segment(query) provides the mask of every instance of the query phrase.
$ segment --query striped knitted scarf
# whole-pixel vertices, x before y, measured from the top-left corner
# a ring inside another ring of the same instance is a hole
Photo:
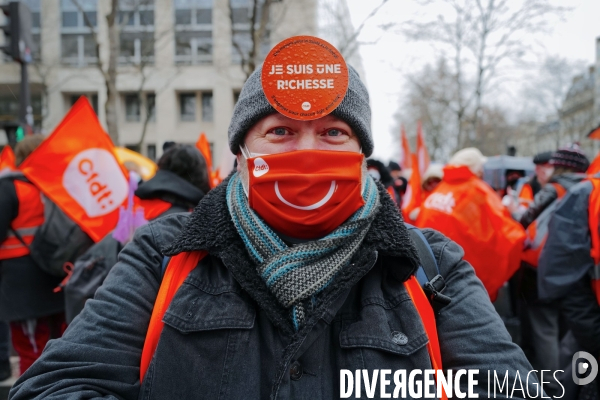
[[[235,173],[231,178],[227,188],[227,205],[234,224],[257,268],[258,273],[264,281],[269,289],[283,306],[290,309],[292,321],[296,331],[303,325],[306,312],[315,306],[316,300],[315,296],[333,282],[337,273],[349,264],[352,257],[357,251],[374,219],[379,203],[379,196],[375,182],[369,177],[364,185],[363,194],[366,204],[358,210],[344,223],[328,235],[320,239],[289,246],[249,207],[239,174]]]

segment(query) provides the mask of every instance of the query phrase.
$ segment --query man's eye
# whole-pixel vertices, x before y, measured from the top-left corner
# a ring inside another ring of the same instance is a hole
[[[343,135],[344,132],[338,129],[331,129],[327,131],[328,136],[331,136],[335,137]]]
[[[272,130],[272,133],[276,135],[282,136],[286,134],[287,133],[287,129],[285,128],[276,128]]]

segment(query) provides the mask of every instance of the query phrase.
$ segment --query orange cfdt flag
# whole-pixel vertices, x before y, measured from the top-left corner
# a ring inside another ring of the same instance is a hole
[[[401,131],[401,144],[400,151],[399,164],[403,171],[411,168],[411,163],[412,159],[409,142],[406,133],[404,126],[402,124]]]
[[[417,129],[417,148],[418,168],[422,177],[425,173],[430,163],[430,159],[426,144],[424,139],[421,122],[418,120]]]
[[[47,139],[42,142],[19,167],[29,180],[33,182],[38,188],[89,235],[95,241],[99,241],[115,227],[119,216],[119,207],[127,201],[128,191],[128,183],[126,171],[118,162],[114,152],[114,146],[109,137],[101,126],[93,109],[86,98],[82,96],[73,106],[58,126]]]
[[[409,214],[416,208],[421,206],[422,196],[421,175],[418,167],[417,155],[412,153],[412,172],[407,187],[406,191],[402,199],[402,211],[405,221],[410,222]]]
[[[16,162],[14,152],[10,146],[6,145],[0,154],[0,172],[7,170],[12,170],[16,169]]]

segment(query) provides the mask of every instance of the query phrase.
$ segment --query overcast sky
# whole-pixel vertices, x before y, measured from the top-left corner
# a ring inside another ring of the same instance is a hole
[[[375,151],[373,156],[386,161],[397,155],[396,146],[391,134],[397,135],[393,116],[397,109],[404,84],[403,79],[404,74],[414,71],[423,65],[433,60],[433,52],[428,45],[409,42],[401,36],[391,32],[383,33],[377,26],[383,23],[393,21],[400,23],[407,20],[431,17],[437,15],[435,11],[427,13],[412,0],[388,0],[376,16],[368,21],[360,36],[360,41],[375,44],[363,44],[360,49],[370,95],[373,118],[372,126],[375,140]],[[563,17],[564,21],[556,24],[553,34],[544,38],[543,44],[548,54],[559,55],[574,60],[583,60],[587,65],[595,63],[595,38],[600,36],[600,0],[554,0],[554,4],[573,8]],[[350,10],[354,26],[358,26],[381,1],[347,0]]]

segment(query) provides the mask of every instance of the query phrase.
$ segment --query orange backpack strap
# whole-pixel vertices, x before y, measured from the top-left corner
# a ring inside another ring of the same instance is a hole
[[[409,280],[405,281],[404,285],[412,300],[419,314],[429,341],[427,345],[428,352],[431,360],[433,369],[436,370],[436,374],[442,370],[442,361],[435,317],[433,309],[419,282],[413,274]],[[447,394],[443,390],[442,397],[443,400],[447,400]]]
[[[551,183],[551,184],[555,189],[557,193],[558,197],[558,199],[560,199],[566,194],[567,190],[561,185],[557,183]]]
[[[142,382],[157,347],[158,343],[164,324],[162,320],[164,315],[170,304],[175,294],[188,275],[207,254],[205,251],[195,251],[187,253],[181,253],[171,258],[168,264],[157,295],[150,320],[144,345],[141,358],[140,373],[140,382]]]

